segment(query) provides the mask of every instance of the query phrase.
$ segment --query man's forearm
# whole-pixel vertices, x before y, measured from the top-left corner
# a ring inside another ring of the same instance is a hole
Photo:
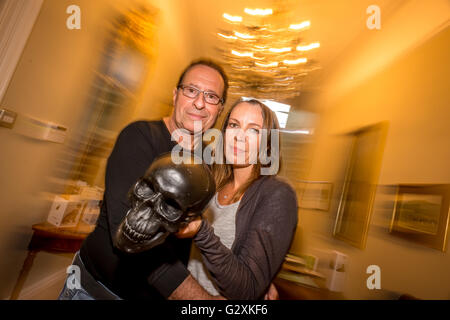
[[[199,284],[190,274],[172,293],[168,298],[170,300],[224,300],[223,296],[215,296],[211,295],[202,287]]]

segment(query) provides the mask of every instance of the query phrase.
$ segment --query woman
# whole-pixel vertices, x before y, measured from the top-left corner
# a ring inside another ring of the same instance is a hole
[[[264,166],[258,158],[255,164],[255,149],[260,154],[263,130],[267,131],[267,150],[271,157],[279,154],[277,150],[271,150],[271,129],[280,129],[276,117],[268,107],[256,100],[240,100],[231,107],[221,130],[224,138],[223,150],[226,160],[224,164],[214,164],[212,168],[218,190],[204,215],[204,219],[194,221],[178,233],[179,237],[193,236],[194,243],[188,267],[194,277],[210,294],[223,296],[229,299],[261,299],[280,268],[294,235],[297,222],[297,204],[295,192],[289,185],[273,175],[261,175],[261,170]]]

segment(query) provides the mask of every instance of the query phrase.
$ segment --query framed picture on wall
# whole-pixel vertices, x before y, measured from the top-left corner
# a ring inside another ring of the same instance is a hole
[[[393,215],[390,226],[390,233],[408,240],[445,252],[447,247],[447,239],[449,223],[450,184],[436,184],[422,185],[402,184],[398,186]]]
[[[330,203],[332,194],[333,184],[329,182],[315,181],[302,181],[298,183],[300,187],[299,206],[300,208],[317,210],[324,211],[328,211],[330,207]]]

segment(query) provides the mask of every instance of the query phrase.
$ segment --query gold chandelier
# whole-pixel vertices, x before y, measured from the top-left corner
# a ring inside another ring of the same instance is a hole
[[[218,30],[217,36],[221,41],[221,45],[216,48],[219,52],[230,78],[230,93],[240,96],[255,96],[262,99],[281,99],[294,97],[300,94],[302,84],[306,75],[310,72],[318,68],[315,61],[307,56],[309,51],[320,47],[320,42],[305,43],[303,39],[303,33],[311,27],[310,21],[292,21],[291,16],[291,11],[285,6],[278,6],[275,10],[270,8],[262,9],[245,8],[243,16],[224,13],[223,18],[226,23],[226,28]],[[287,23],[290,19],[292,23]]]

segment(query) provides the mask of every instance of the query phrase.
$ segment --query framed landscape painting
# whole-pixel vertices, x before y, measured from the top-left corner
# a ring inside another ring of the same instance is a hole
[[[398,188],[393,214],[390,226],[390,233],[406,239],[444,252],[446,251],[449,222],[449,213],[450,185],[444,184],[416,185],[400,184]]]

